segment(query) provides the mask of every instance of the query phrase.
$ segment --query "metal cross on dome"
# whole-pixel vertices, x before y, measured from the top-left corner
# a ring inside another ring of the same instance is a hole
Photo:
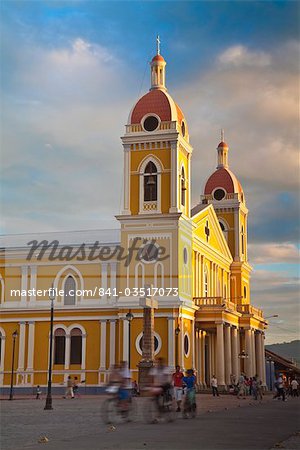
[[[157,55],[161,54],[160,53],[160,43],[161,43],[159,35],[158,34],[156,39],[157,43]]]
[[[210,232],[209,226],[208,224],[208,220],[206,223],[205,230],[206,237],[207,243],[209,238]]]

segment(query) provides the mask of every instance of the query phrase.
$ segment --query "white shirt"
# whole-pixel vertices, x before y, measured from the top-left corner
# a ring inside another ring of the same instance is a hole
[[[212,378],[211,381],[211,386],[213,387],[217,387],[218,386],[217,383],[217,379],[216,378]]]

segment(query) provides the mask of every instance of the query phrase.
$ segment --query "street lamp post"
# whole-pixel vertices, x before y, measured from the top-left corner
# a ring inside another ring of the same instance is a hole
[[[176,336],[175,344],[176,344],[175,346],[176,358],[175,364],[177,367],[178,363],[178,349],[179,345],[178,344],[179,334],[181,330],[180,329],[179,325],[178,324],[175,330],[175,338]]]
[[[52,364],[53,334],[53,330],[54,308],[54,303],[55,295],[53,285],[52,286],[50,290],[49,288],[49,298],[51,302],[50,328],[50,340],[49,359],[48,376],[48,380],[47,395],[44,410],[51,410],[53,409],[52,404],[52,391],[51,393],[52,387]]]
[[[13,384],[14,372],[14,365],[15,351],[15,347],[16,339],[18,335],[18,334],[17,330],[13,332],[12,336],[13,340],[12,357],[12,363],[11,376],[11,380],[10,391],[9,400],[13,400],[13,388],[14,382]]]
[[[126,319],[128,322],[128,365],[130,371],[131,363],[131,327],[131,321],[132,321],[134,317],[130,310],[129,311],[126,315]]]

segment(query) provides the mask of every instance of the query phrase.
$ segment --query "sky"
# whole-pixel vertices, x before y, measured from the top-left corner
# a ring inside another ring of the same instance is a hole
[[[121,210],[123,152],[120,139],[130,111],[137,99],[149,89],[149,61],[155,53],[155,35],[160,34],[162,54],[167,62],[167,88],[183,110],[188,124],[191,143],[194,148],[192,160],[192,194],[193,206],[198,202],[206,180],[216,167],[216,147],[220,139],[220,129],[225,128],[225,139],[229,147],[229,165],[244,187],[249,215],[249,258],[253,268],[251,290],[252,303],[264,309],[266,317],[278,314],[279,318],[270,318],[266,343],[284,342],[299,338],[299,142],[298,119],[299,97],[299,3],[291,1],[206,1],[125,2],[79,1],[70,2],[56,1],[1,1],[1,7],[1,194],[1,234],[107,228],[119,226],[113,216]]]

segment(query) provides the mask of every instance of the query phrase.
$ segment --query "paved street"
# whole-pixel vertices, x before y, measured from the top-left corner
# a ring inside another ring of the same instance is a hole
[[[196,419],[185,420],[180,417],[173,423],[144,424],[143,419],[143,411],[146,406],[146,399],[137,399],[137,422],[126,424],[117,424],[113,427],[102,424],[100,409],[104,397],[84,397],[73,400],[65,400],[58,398],[53,399],[54,411],[43,411],[44,400],[18,399],[11,402],[4,400],[0,401],[1,413],[1,450],[31,450],[45,448],[49,450],[118,449],[124,450],[157,449],[180,449],[184,450],[205,449],[241,449],[300,448],[300,436],[295,434],[299,429],[299,411],[300,403],[299,399],[290,399],[286,402],[272,400],[270,396],[266,396],[261,404],[250,399],[242,400],[229,396],[214,398],[207,394],[197,395],[198,405],[198,415]],[[38,442],[43,435],[49,440],[46,444]]]

